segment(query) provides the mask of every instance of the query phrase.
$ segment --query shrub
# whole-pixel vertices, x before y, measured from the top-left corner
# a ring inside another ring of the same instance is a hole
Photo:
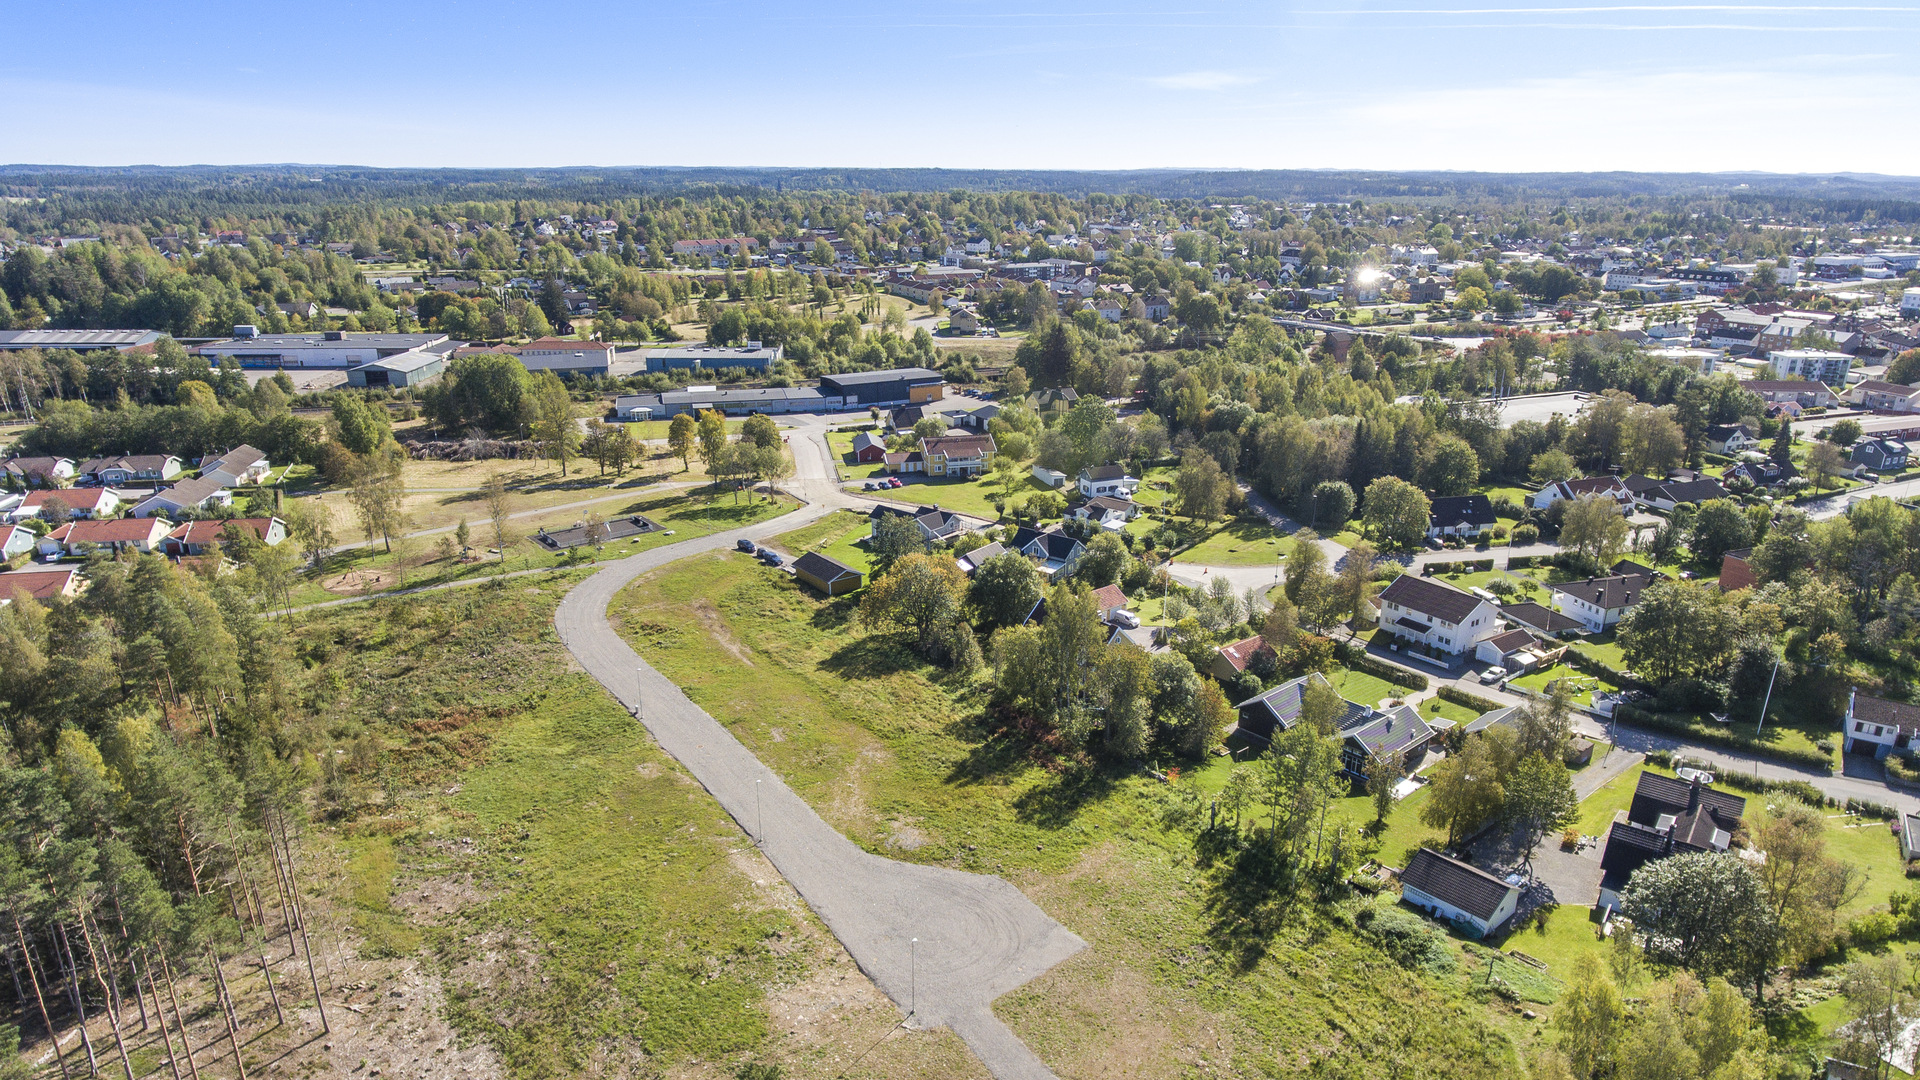
[[[1515,526],[1511,534],[1511,542],[1516,545],[1528,545],[1537,542],[1539,535],[1539,528],[1535,525],[1528,522]]]
[[[1566,662],[1576,670],[1599,677],[1622,687],[1634,688],[1646,685],[1628,673],[1612,666],[1576,648],[1568,650]]]
[[[1362,932],[1384,953],[1405,967],[1444,975],[1455,969],[1454,952],[1446,935],[1433,927],[1423,918],[1398,907],[1382,904],[1359,912],[1355,920]]]
[[[1898,782],[1913,784],[1920,784],[1920,762],[1916,761],[1911,752],[1891,755],[1884,760],[1884,766],[1889,777]]]
[[[1899,921],[1888,912],[1871,912],[1856,917],[1849,921],[1846,928],[1849,939],[1854,946],[1870,949],[1883,944],[1895,937],[1900,929]]]
[[[1499,703],[1470,693],[1451,684],[1443,684],[1436,693],[1438,698],[1484,713],[1505,707]]]
[[[1899,816],[1899,811],[1890,806],[1869,800],[1853,798],[1849,798],[1845,805],[1847,811],[1867,817],[1871,817],[1887,821],[1891,821]]]

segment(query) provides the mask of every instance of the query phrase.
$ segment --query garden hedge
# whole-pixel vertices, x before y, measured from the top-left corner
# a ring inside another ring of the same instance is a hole
[[[1493,711],[1506,707],[1499,703],[1473,694],[1450,684],[1445,684],[1438,689],[1437,696],[1441,699],[1484,713]]]
[[[1614,717],[1618,722],[1636,727],[1678,735],[1694,741],[1802,767],[1811,768],[1830,775],[1833,767],[1831,755],[1812,750],[1801,750],[1745,740],[1731,732],[1650,712],[1622,702],[1614,708]]]
[[[1429,681],[1425,675],[1404,669],[1373,657],[1364,650],[1344,641],[1336,647],[1336,658],[1349,669],[1376,676],[1388,682],[1417,691],[1428,689]]]

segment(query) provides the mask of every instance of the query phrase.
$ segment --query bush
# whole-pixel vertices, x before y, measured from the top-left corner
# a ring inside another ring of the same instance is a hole
[[[1899,811],[1893,807],[1869,800],[1849,798],[1844,806],[1847,811],[1867,817],[1871,817],[1890,822],[1899,816]]]
[[[1511,543],[1515,545],[1528,545],[1537,542],[1539,535],[1539,530],[1536,525],[1529,523],[1524,523],[1514,527],[1511,534]],[[1529,566],[1531,563],[1531,557],[1529,557]]]
[[[1395,906],[1381,905],[1361,910],[1356,917],[1358,927],[1381,951],[1405,967],[1443,975],[1455,970],[1454,952],[1447,937],[1419,916]]]
[[[1920,764],[1911,752],[1890,755],[1884,759],[1884,766],[1889,777],[1898,782],[1912,784],[1920,784]]]
[[[1642,709],[1623,702],[1615,707],[1614,716],[1618,722],[1636,727],[1680,735],[1698,742],[1709,743],[1774,760],[1832,773],[1832,756],[1811,750],[1803,750],[1744,739],[1729,730]],[[1654,755],[1649,753],[1648,760],[1654,760]]]
[[[1443,700],[1485,713],[1505,707],[1499,703],[1470,693],[1451,684],[1444,684],[1438,690],[1436,696]]]
[[[1336,659],[1349,669],[1376,676],[1388,682],[1417,691],[1423,691],[1429,687],[1429,680],[1425,675],[1407,670],[1380,660],[1368,654],[1365,650],[1346,642],[1339,642],[1336,647]]]
[[[1892,940],[1900,931],[1899,921],[1888,912],[1871,912],[1856,917],[1848,922],[1846,929],[1851,943],[1856,947],[1871,949]]]

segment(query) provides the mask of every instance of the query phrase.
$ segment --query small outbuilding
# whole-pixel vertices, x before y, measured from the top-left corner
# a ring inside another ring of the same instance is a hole
[[[863,583],[863,574],[835,560],[815,552],[806,552],[794,561],[794,571],[797,579],[817,589],[829,597],[841,595],[858,589]]]

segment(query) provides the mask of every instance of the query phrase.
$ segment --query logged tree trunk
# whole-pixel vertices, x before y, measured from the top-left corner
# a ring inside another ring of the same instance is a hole
[[[29,980],[33,987],[35,999],[49,1038],[53,1043],[63,1078],[71,1077],[64,1057],[64,1053],[60,1046],[59,1034],[51,1023],[50,1016],[41,989],[40,983],[21,923],[15,915],[12,921],[28,972]]]
[[[107,1012],[117,1051],[122,1062],[126,1080],[135,1080],[126,1048],[119,1018],[120,1010],[116,1002],[117,996],[105,975],[101,962],[100,951],[95,945],[87,924],[87,918],[84,912],[79,912],[79,927],[83,936],[83,943],[89,952],[90,964],[94,977],[108,999]]]
[[[280,821],[279,839],[285,850],[288,891],[294,917],[297,923],[318,1011],[323,1027],[323,1034],[330,1034],[330,1025],[325,1012],[324,1003],[313,959],[313,952],[307,929],[307,922],[299,903],[290,838],[285,832],[284,821]]]
[[[171,973],[169,964],[163,951],[161,958],[162,971],[168,981],[168,994],[174,1015],[175,1023],[182,1036],[182,1044],[186,1054],[192,1080],[200,1080],[191,1044],[191,1033],[182,1016],[175,986],[175,981]]]
[[[158,1027],[166,1049],[169,1068],[174,1080],[180,1080],[179,1064],[168,1029],[164,1010],[159,995],[157,982],[154,977],[151,957],[143,948],[140,953],[143,963],[141,969],[144,973],[147,986],[154,999],[154,1020]],[[136,975],[136,994],[139,994],[139,980],[141,976],[137,970]]]
[[[218,993],[225,1015],[227,1031],[239,1080],[247,1080],[240,1046],[237,1036],[238,1027],[234,1003],[224,977],[223,969],[217,953],[209,948],[208,955],[212,962]]]
[[[69,997],[77,1016],[83,1045],[88,1061],[90,1074],[97,1076],[99,1072],[97,1058],[87,1030],[87,1018],[76,965],[64,927],[57,920],[54,924],[57,950],[61,955],[66,972]]]

